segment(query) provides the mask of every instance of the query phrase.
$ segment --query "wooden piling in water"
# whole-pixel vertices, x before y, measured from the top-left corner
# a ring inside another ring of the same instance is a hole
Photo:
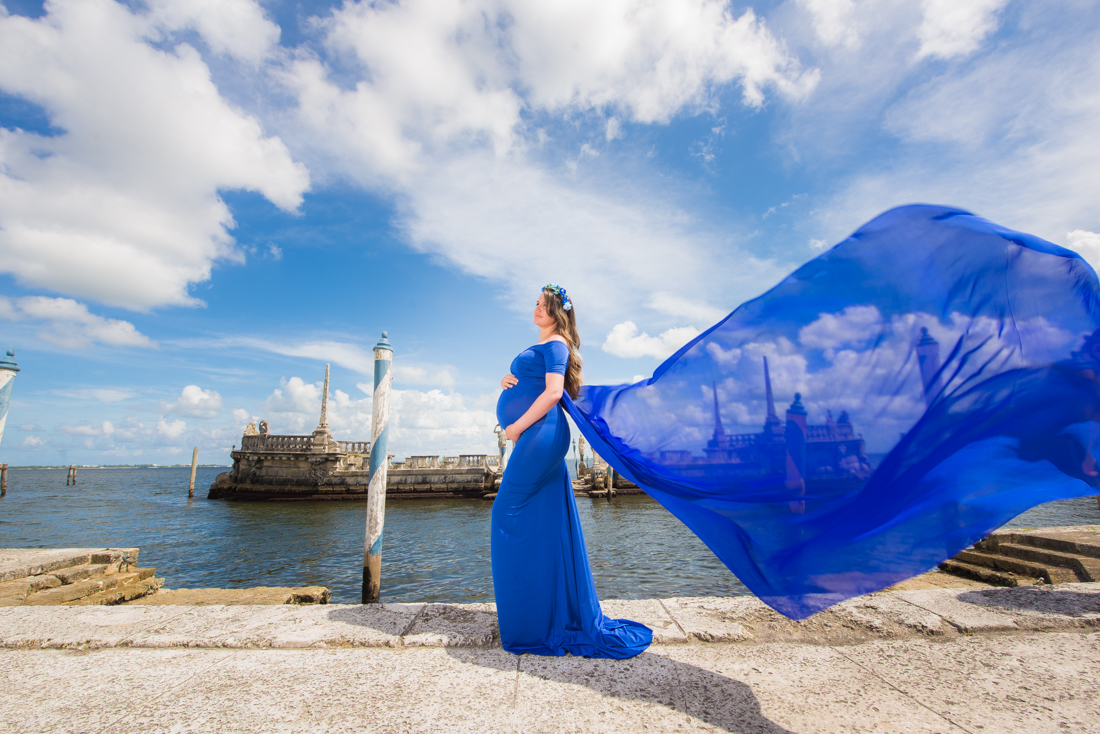
[[[194,498],[194,490],[196,475],[198,450],[196,446],[193,451],[188,492],[188,498]]]
[[[0,497],[6,496],[7,490],[7,484],[8,464],[0,464]]]
[[[77,469],[76,465],[69,465],[68,472],[66,482],[66,486],[76,486],[77,480]]]
[[[366,527],[363,568],[362,603],[378,603],[380,599],[381,567],[381,551],[383,538],[385,505],[389,459],[387,451],[388,437],[388,424],[392,378],[392,349],[387,337],[387,332],[383,332],[381,338],[374,348],[374,389],[372,405],[372,424],[370,449]]]

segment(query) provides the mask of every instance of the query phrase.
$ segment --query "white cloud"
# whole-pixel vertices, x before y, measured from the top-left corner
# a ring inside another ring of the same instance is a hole
[[[36,450],[40,448],[44,445],[44,441],[40,438],[36,436],[27,436],[21,443],[21,448],[29,450]]]
[[[1070,230],[1100,231],[1100,215],[1095,204],[1100,194],[1096,171],[1100,169],[1100,150],[1094,128],[1100,116],[1100,47],[1091,41],[1097,30],[1097,15],[1080,16],[1069,6],[1022,6],[1021,28],[987,53],[913,80],[920,82],[885,112],[885,127],[902,141],[894,154],[880,163],[858,166],[847,180],[839,183],[837,196],[814,207],[818,227],[826,224],[826,236],[834,242],[887,208],[913,202],[947,204],[967,209],[1001,224],[1061,243]],[[864,129],[865,112],[859,111],[836,119],[852,129]],[[892,91],[905,82],[904,76],[888,80]],[[869,104],[851,104],[853,111],[875,107]]]
[[[161,400],[161,409],[167,412],[196,417],[207,418],[215,417],[222,408],[222,398],[217,391],[203,389],[196,385],[188,385],[183,388],[179,397],[175,402],[169,403]]]
[[[136,329],[132,323],[123,320],[103,318],[89,312],[86,306],[72,299],[31,296],[12,300],[0,295],[0,318],[15,321],[37,321],[42,323],[43,331],[38,333],[39,338],[70,349],[84,349],[96,344],[120,347],[156,347],[155,343]]]
[[[811,250],[817,252],[824,250],[827,246],[827,240],[823,239],[810,239],[809,244]]]
[[[854,0],[799,0],[799,4],[806,8],[813,18],[815,32],[822,43],[828,46],[839,46],[853,48],[859,45],[860,35],[855,19],[856,7]]]
[[[818,319],[800,329],[798,338],[800,343],[805,347],[813,349],[832,349],[866,343],[877,336],[886,327],[881,315],[876,306],[851,306],[836,314],[821,314]]]
[[[116,431],[112,423],[108,421],[104,421],[100,426],[93,426],[87,423],[75,425],[63,425],[59,426],[58,430],[61,434],[69,436],[96,437],[109,437]]]
[[[1068,232],[1066,247],[1073,250],[1082,256],[1095,270],[1100,271],[1100,234],[1080,229]]]
[[[132,398],[138,394],[133,390],[128,388],[120,388],[106,387],[104,388],[83,388],[53,391],[54,394],[64,397],[68,397],[80,400],[93,400],[105,403],[113,403]]]
[[[630,320],[614,326],[608,334],[602,346],[603,350],[613,355],[626,358],[653,357],[665,359],[701,332],[689,326],[670,329],[655,337],[651,336],[644,332],[639,333],[637,325]]]
[[[243,427],[246,427],[249,422],[253,422],[254,419],[250,412],[244,409],[238,408],[232,410],[231,415],[233,422],[240,427],[243,432]]]
[[[39,104],[63,133],[49,138],[20,130],[0,130],[0,267],[26,284],[133,309],[199,303],[188,291],[189,285],[209,278],[212,261],[239,258],[227,230],[233,227],[233,219],[217,191],[227,188],[258,191],[278,206],[292,211],[301,201],[309,177],[278,138],[266,137],[258,121],[229,105],[219,94],[199,53],[185,42],[163,50],[150,45],[175,29],[164,15],[139,16],[110,0],[54,0],[43,17],[0,16],[0,89]],[[241,24],[227,23],[231,8],[207,19],[237,44]],[[176,20],[189,23],[199,17],[190,3]],[[216,48],[218,35],[201,23]],[[231,7],[239,9],[249,4],[236,0]]]
[[[314,424],[319,417],[321,400],[322,383],[308,383],[295,375],[290,378],[280,380],[280,387],[273,390],[262,406],[263,410],[279,413],[294,413],[313,417]],[[299,422],[299,428],[305,425]]]
[[[1007,4],[1009,0],[966,0],[962,2],[955,0],[922,0],[923,17],[918,33],[921,43],[918,57],[938,57],[946,59],[970,54],[977,50],[984,39],[998,27],[997,13]]]
[[[507,285],[512,305],[526,311],[542,283],[560,280],[575,300],[579,318],[602,328],[635,315],[638,293],[666,293],[665,305],[673,301],[716,302],[730,309],[779,280],[783,271],[776,263],[755,258],[741,251],[729,238],[703,232],[687,213],[668,201],[668,195],[626,190],[620,182],[618,195],[599,182],[585,182],[582,178],[566,179],[515,161],[469,157],[437,166],[410,195],[412,201],[405,225],[410,240],[420,249],[441,255],[464,271]]]
[[[647,306],[655,311],[674,317],[693,321],[710,325],[725,317],[728,311],[697,301],[667,292],[657,292],[651,296]]]
[[[513,1],[412,0],[393,4],[346,3],[321,23],[329,53],[324,60],[302,54],[279,77],[297,98],[297,128],[284,133],[329,170],[374,189],[396,194],[405,233],[416,248],[439,255],[462,270],[506,284],[514,305],[525,304],[538,283],[561,279],[561,262],[587,262],[574,272],[570,289],[586,295],[589,312],[607,327],[626,316],[627,288],[716,297],[731,307],[772,279],[755,277],[771,265],[740,254],[729,236],[707,233],[670,199],[668,188],[645,192],[612,171],[607,181],[592,180],[586,167],[599,160],[599,144],[619,135],[625,123],[662,123],[683,112],[716,109],[715,90],[740,83],[745,104],[759,107],[766,93],[800,100],[817,82],[815,70],[805,70],[751,11],[734,18],[724,2],[683,0],[536,3]],[[591,138],[562,143],[576,159],[555,160],[537,157],[530,147],[548,136],[527,117],[553,125],[581,114],[592,120]]]
[[[227,55],[256,64],[268,56],[280,37],[280,27],[267,19],[261,6],[251,0],[145,0],[149,10],[149,18],[155,26],[169,30],[194,28],[214,52]]]
[[[179,439],[186,430],[186,422],[180,419],[175,420],[169,423],[162,417],[157,420],[156,429],[159,436],[166,441],[173,441]]]
[[[390,450],[400,455],[429,454],[494,453],[496,438],[492,431],[496,423],[496,418],[487,401],[478,401],[486,404],[470,406],[462,395],[434,390],[424,392],[416,390],[395,390],[392,396],[390,430]]]

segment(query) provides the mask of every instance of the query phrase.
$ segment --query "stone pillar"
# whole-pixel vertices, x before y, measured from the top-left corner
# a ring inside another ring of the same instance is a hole
[[[388,460],[388,424],[392,378],[392,348],[388,340],[387,332],[383,332],[381,338],[374,348],[374,390],[372,404],[372,422],[368,488],[366,529],[363,566],[362,603],[378,603],[380,599],[381,565],[381,551],[383,539]]]
[[[2,440],[15,376],[20,370],[13,358],[15,354],[14,350],[8,350],[6,357],[0,360],[0,440]]]

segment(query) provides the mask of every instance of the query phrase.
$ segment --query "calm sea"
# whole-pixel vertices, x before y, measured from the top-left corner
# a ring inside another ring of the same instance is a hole
[[[199,468],[195,499],[187,500],[188,468],[150,469],[79,469],[78,486],[65,486],[66,470],[9,470],[9,495],[0,501],[0,547],[141,547],[141,566],[155,567],[170,588],[324,585],[333,591],[333,602],[357,603],[360,595],[365,502],[307,502],[279,503],[206,501],[205,492],[221,468]],[[681,596],[725,596],[747,594],[747,590],[694,535],[655,502],[641,495],[603,500],[577,499],[599,596],[624,599]],[[383,558],[383,599],[387,601],[492,601],[492,589],[488,536],[491,502],[475,500],[407,500],[388,503]],[[1095,497],[1041,505],[1015,519],[1010,526],[1100,524]]]

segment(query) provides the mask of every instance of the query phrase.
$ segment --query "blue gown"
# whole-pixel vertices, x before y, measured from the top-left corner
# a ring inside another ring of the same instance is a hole
[[[873,592],[934,567],[1033,505],[1100,492],[1100,286],[1094,270],[1075,252],[951,207],[914,205],[887,211],[691,341],[658,367],[651,378],[631,385],[583,387],[578,400],[562,402],[595,451],[684,522],[749,589],[778,611],[798,620],[850,597]]]
[[[570,444],[570,428],[560,404],[524,432],[514,446],[492,508],[491,549],[494,588],[502,645],[508,652],[558,656],[568,653],[584,657],[631,658],[646,649],[653,639],[651,629],[631,620],[612,620],[603,615],[594,586],[576,505],[564,458]],[[497,421],[505,428],[523,415],[545,388],[546,373],[565,374],[570,351],[564,343],[554,340],[528,348],[513,360],[510,370],[519,383],[503,392],[497,404]]]

